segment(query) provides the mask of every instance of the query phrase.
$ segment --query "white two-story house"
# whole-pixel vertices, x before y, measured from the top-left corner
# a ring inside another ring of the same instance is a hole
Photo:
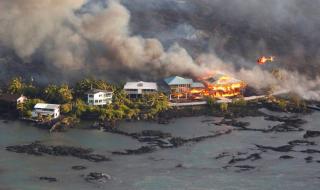
[[[87,103],[88,105],[99,106],[110,104],[112,103],[113,93],[113,92],[105,90],[93,89],[88,92],[87,93]]]
[[[131,99],[132,98],[136,98],[140,97],[145,94],[148,94],[155,93],[158,91],[158,87],[156,83],[152,82],[145,82],[142,81],[138,82],[127,82],[124,87],[124,89]]]
[[[42,116],[50,116],[54,119],[56,119],[60,117],[60,105],[54,104],[39,103],[34,106],[34,110],[32,112],[32,117],[37,118],[35,117]]]

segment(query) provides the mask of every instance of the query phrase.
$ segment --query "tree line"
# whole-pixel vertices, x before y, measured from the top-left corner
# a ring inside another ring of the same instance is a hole
[[[29,98],[26,102],[17,106],[19,112],[22,117],[31,117],[31,112],[34,106],[38,103],[45,102],[53,104],[61,104],[61,113],[65,116],[82,119],[94,119],[114,121],[125,119],[154,119],[162,112],[170,108],[168,98],[161,92],[145,95],[141,98],[134,99],[130,99],[123,89],[123,85],[117,85],[111,84],[106,81],[92,78],[86,78],[75,83],[74,85],[70,86],[66,84],[59,85],[51,84],[44,86],[37,85],[32,82],[24,82],[21,77],[15,77],[6,85],[2,91],[12,94],[22,94]],[[111,104],[102,106],[92,106],[87,104],[87,97],[86,93],[92,88],[96,89],[113,91],[113,100]]]

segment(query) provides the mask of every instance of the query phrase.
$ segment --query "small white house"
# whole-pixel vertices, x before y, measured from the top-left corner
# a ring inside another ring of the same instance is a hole
[[[99,106],[110,104],[112,103],[113,93],[114,92],[103,90],[93,89],[88,92],[87,93],[87,104],[90,105]]]
[[[51,117],[55,119],[58,118],[60,115],[60,105],[54,104],[39,103],[34,106],[34,109],[32,113],[32,117],[44,116],[53,116]]]
[[[21,95],[18,99],[17,97],[17,104],[24,103],[28,100],[26,96]]]
[[[124,89],[128,95],[132,98],[135,98],[140,97],[145,94],[149,94],[154,93],[158,91],[158,87],[156,83],[152,82],[145,82],[142,81],[138,82],[127,82],[124,87]]]

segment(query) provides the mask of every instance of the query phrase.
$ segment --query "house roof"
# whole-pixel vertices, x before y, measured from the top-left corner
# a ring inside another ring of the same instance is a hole
[[[39,103],[35,105],[34,108],[37,109],[59,109],[60,107],[60,105],[56,104],[51,104],[43,103]]]
[[[195,82],[191,84],[191,87],[194,88],[204,88],[205,87],[203,83],[197,82]]]
[[[104,90],[96,89],[92,89],[85,94],[94,94],[102,92],[105,93],[112,93],[112,91]]]
[[[190,86],[193,82],[193,80],[191,79],[181,77],[177,76],[173,76],[165,79],[163,80],[169,85],[181,85],[190,84]]]
[[[124,87],[124,89],[152,89],[157,90],[158,88],[157,83],[153,82],[145,82],[142,81],[138,82],[127,82]]]
[[[21,96],[22,95],[14,94],[2,94],[0,95],[0,99],[1,101],[10,102],[17,102],[17,101]]]

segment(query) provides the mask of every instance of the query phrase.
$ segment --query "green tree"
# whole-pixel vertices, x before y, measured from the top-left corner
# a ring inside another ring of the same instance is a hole
[[[85,98],[85,94],[92,88],[94,89],[107,90],[113,91],[115,88],[114,86],[110,84],[105,81],[101,80],[96,80],[92,78],[86,78],[76,83],[75,88],[75,93],[78,98]]]
[[[132,104],[132,100],[129,99],[127,94],[122,88],[118,87],[114,92],[113,98],[113,102],[117,103],[121,103],[129,105]]]
[[[44,95],[44,99],[51,103],[65,104],[71,102],[73,98],[72,94],[72,90],[70,89],[68,85],[65,84],[59,87],[55,85],[49,85],[49,86],[45,88],[43,95]]]
[[[34,98],[39,97],[41,93],[40,94],[40,90],[39,88],[32,85],[26,85],[22,90],[22,94],[29,98]]]
[[[244,98],[245,97],[239,97],[241,98],[236,98],[232,100],[232,105],[236,106],[240,106],[240,107],[248,105],[247,104],[247,103]]]
[[[61,111],[63,114],[67,114],[71,112],[72,110],[72,104],[71,103],[67,103],[62,105],[61,106]]]
[[[277,105],[278,103],[278,106],[280,109],[285,111],[287,108],[287,101],[283,99],[279,99],[281,100],[278,100]]]
[[[206,98],[206,100],[208,105],[211,107],[215,105],[217,101],[217,99],[213,97],[209,96]]]
[[[221,103],[220,106],[220,110],[223,112],[227,112],[228,110],[228,104],[226,103]]]
[[[58,91],[58,87],[55,85],[50,85],[45,88],[43,93],[44,99],[48,101],[48,102],[57,103],[58,101],[57,93]]]
[[[70,89],[68,85],[65,84],[61,86],[58,90],[59,102],[62,103],[69,103],[71,102],[73,98],[72,94],[72,90]]]
[[[13,94],[18,94],[22,93],[22,91],[25,85],[22,81],[22,78],[21,77],[17,77],[12,79],[11,80],[9,83],[8,89],[8,93]]]
[[[20,114],[20,116],[24,116],[25,111],[26,109],[24,107],[24,103],[18,103],[17,105],[17,109]]]
[[[75,101],[73,109],[75,114],[77,115],[75,116],[81,117],[83,114],[84,113],[87,111],[87,107],[88,107],[83,100],[79,99],[75,99],[77,100]]]
[[[169,101],[165,95],[161,93],[152,93],[154,94],[149,94],[145,95],[141,98],[136,100],[133,102],[133,106],[130,108],[137,109],[134,111],[139,111],[141,116],[146,119],[148,118],[151,119],[155,118],[158,114],[169,109],[170,109]]]

